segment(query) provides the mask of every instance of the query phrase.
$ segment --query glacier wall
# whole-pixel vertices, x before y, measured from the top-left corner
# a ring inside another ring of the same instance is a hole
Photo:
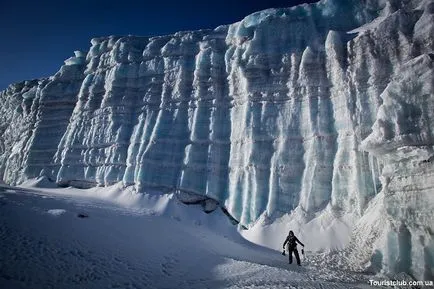
[[[337,64],[344,71],[346,63],[342,63],[345,41],[351,39],[341,29],[352,29],[372,19],[381,7],[321,3],[292,8],[262,11],[249,16],[240,22],[210,30],[178,33],[168,36],[147,38],[133,37],[111,37],[92,40],[92,46],[87,56],[87,66],[75,109],[54,158],[60,168],[51,172],[58,183],[85,186],[108,185],[121,181],[128,185],[133,184],[141,191],[150,187],[205,195],[220,202],[233,216],[244,224],[253,223],[264,211],[269,215],[287,213],[300,205],[306,212],[316,212],[328,204],[332,198],[337,207],[348,198],[340,191],[348,191],[345,182],[359,184],[351,193],[351,205],[344,209],[362,211],[366,197],[373,193],[371,184],[366,190],[366,182],[372,182],[372,171],[356,158],[368,161],[367,155],[339,143],[338,138],[342,137],[344,142],[356,144],[355,133],[348,119],[336,119],[334,112],[340,104],[341,90],[332,86],[331,76]],[[355,16],[343,23],[337,19],[341,13]],[[375,120],[373,115],[363,124],[369,128]],[[326,40],[331,49],[330,55],[325,46]],[[335,164],[335,154],[341,155]],[[328,32],[335,29],[341,32]]]
[[[5,182],[15,184],[34,177],[45,176],[60,184],[83,187],[106,186],[119,182],[136,187],[138,191],[180,192],[182,198],[194,203],[211,198],[243,225],[255,223],[261,215],[270,221],[284,214],[301,214],[307,223],[326,210],[331,210],[335,216],[351,215],[355,229],[366,226],[366,211],[381,211],[387,220],[378,231],[389,232],[366,245],[373,250],[379,243],[382,259],[380,267],[390,272],[404,270],[419,278],[432,279],[434,259],[433,230],[433,148],[432,127],[434,98],[432,88],[434,0],[378,0],[360,1],[324,0],[315,4],[261,11],[248,16],[239,22],[214,29],[185,32],[155,37],[106,37],[93,39],[88,53],[76,52],[53,77],[13,84],[0,94],[0,172]],[[409,257],[405,256],[407,247],[411,248]]]
[[[84,77],[83,73],[85,66],[85,56],[82,52],[76,51],[74,56],[67,60],[58,73],[48,79],[33,80],[11,85],[4,91],[0,92],[0,133],[1,137],[0,144],[0,173],[5,181],[9,183],[19,183],[29,178],[40,176],[49,176],[55,181],[55,177],[52,172],[58,170],[60,164],[55,162],[53,158],[56,153],[59,142],[66,130],[73,110],[77,101],[77,95]]]
[[[409,61],[401,67],[402,73],[395,76],[381,95],[383,102],[378,111],[377,118],[373,126],[373,131],[362,143],[362,147],[383,161],[382,180],[384,187],[384,206],[385,216],[389,221],[389,229],[384,237],[385,241],[382,247],[386,248],[382,254],[388,272],[413,272],[420,279],[432,280],[434,273],[434,260],[433,256],[434,248],[433,234],[434,224],[434,149],[433,145],[434,119],[434,104],[432,100],[434,93],[434,54],[425,54]]]

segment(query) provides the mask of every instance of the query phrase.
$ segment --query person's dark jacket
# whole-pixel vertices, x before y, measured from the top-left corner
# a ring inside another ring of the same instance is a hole
[[[297,244],[298,243],[304,247],[304,244],[298,240],[298,238],[294,235],[288,235],[283,245],[283,248],[285,248],[285,244],[286,246],[287,242],[291,250],[296,248]]]

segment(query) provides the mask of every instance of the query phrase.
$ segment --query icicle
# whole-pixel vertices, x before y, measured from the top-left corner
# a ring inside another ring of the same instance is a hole
[[[372,177],[375,192],[376,196],[378,194],[377,189],[376,179],[374,163],[374,158],[373,156],[369,154],[368,156],[369,160],[369,165],[371,169]]]

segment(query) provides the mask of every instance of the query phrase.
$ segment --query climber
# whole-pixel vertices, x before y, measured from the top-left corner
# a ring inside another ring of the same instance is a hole
[[[301,263],[300,262],[300,257],[297,248],[297,242],[304,247],[304,244],[300,242],[296,236],[294,234],[292,230],[291,230],[286,238],[284,243],[283,246],[284,251],[285,249],[285,245],[288,244],[287,248],[288,250],[289,260],[289,264],[293,263],[292,262],[292,254],[294,251],[294,254],[296,258],[297,263],[300,267]]]

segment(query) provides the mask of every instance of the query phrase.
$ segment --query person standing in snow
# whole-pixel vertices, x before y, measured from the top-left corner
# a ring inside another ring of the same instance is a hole
[[[293,263],[292,262],[292,254],[294,251],[294,254],[296,258],[297,263],[300,267],[301,263],[300,262],[300,257],[297,248],[297,242],[304,247],[304,244],[300,242],[296,236],[294,234],[292,230],[291,230],[286,238],[284,243],[283,246],[284,251],[285,249],[285,245],[288,244],[287,250],[288,249],[289,260],[289,264]]]

